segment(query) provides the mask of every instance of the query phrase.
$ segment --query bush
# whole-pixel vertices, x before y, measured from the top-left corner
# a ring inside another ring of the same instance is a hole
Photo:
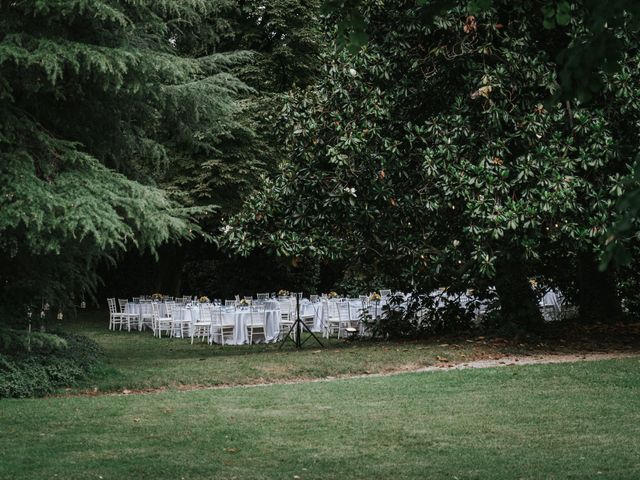
[[[364,321],[369,325],[374,337],[391,338],[415,338],[450,333],[455,333],[473,328],[474,310],[477,305],[471,302],[463,306],[453,296],[437,295],[414,294],[406,301],[400,296],[393,296],[383,308],[381,317],[377,320],[369,319]]]
[[[0,398],[20,398],[41,396],[54,392],[57,388],[75,385],[80,380],[84,378],[100,363],[102,352],[99,346],[93,341],[85,337],[65,333],[49,334],[45,337],[38,333],[36,342],[30,342],[31,351],[26,350],[27,342],[20,336],[26,336],[25,332],[12,331],[10,335],[13,339],[10,343],[11,349],[4,349],[5,353],[0,354]],[[31,335],[33,341],[34,334]]]

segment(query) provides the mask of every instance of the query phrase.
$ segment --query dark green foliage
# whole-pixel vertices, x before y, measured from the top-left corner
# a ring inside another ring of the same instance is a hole
[[[363,8],[370,40],[357,56],[339,49],[326,57],[325,72],[317,85],[293,97],[282,114],[282,131],[292,151],[291,161],[282,164],[278,176],[266,182],[227,229],[226,240],[242,252],[267,245],[280,255],[306,255],[345,259],[370,278],[392,278],[405,289],[410,285],[424,292],[442,286],[474,287],[483,294],[491,284],[497,286],[505,319],[530,329],[541,322],[528,279],[542,273],[552,286],[567,278],[559,266],[562,261],[575,273],[580,257],[597,258],[602,252],[613,207],[620,196],[638,145],[636,128],[640,106],[637,90],[637,37],[633,27],[623,24],[615,31],[628,48],[618,72],[604,76],[603,91],[589,103],[546,103],[558,91],[556,54],[582,26],[578,21],[556,39],[540,28],[543,2],[493,2],[493,8],[471,19],[463,6],[449,10],[427,25],[421,21],[421,9],[365,2]]]
[[[393,339],[426,337],[451,333],[459,333],[473,329],[474,311],[477,306],[477,302],[471,302],[463,306],[459,303],[459,297],[451,292],[442,291],[436,295],[429,295],[414,293],[406,300],[401,296],[395,296],[390,298],[387,304],[381,307],[382,315],[377,319],[365,319],[365,323],[370,327],[372,334],[376,337]]]
[[[537,10],[535,27],[546,29],[553,36],[556,30],[562,32],[573,23],[581,26],[572,32],[571,37],[560,44],[557,55],[551,59],[558,65],[560,89],[556,98],[567,100],[578,99],[586,102],[603,89],[602,72],[612,73],[619,70],[626,47],[615,30],[640,16],[640,4],[634,0],[614,0],[606,2],[599,0],[538,0],[530,2]],[[366,0],[325,0],[322,10],[337,17],[337,45],[348,48],[355,53],[366,44],[369,38],[367,25],[370,20],[365,12],[369,4]],[[437,16],[458,7],[467,15],[481,15],[501,8],[501,0],[418,0],[414,2],[403,2],[407,10],[420,7],[419,16],[422,26],[431,26]]]
[[[243,109],[236,100],[252,90],[230,72],[251,57],[245,52],[195,54],[178,49],[182,38],[189,38],[217,8],[217,2],[188,1],[50,0],[46,1],[0,2],[0,293],[1,317],[19,320],[18,310],[28,303],[39,305],[42,297],[60,306],[77,302],[78,292],[95,289],[98,279],[94,273],[98,262],[110,262],[122,251],[133,248],[154,252],[165,242],[200,237],[195,215],[201,220],[212,210],[214,200],[197,190],[211,185],[199,180],[191,197],[174,190],[185,186],[182,175],[199,179],[203,172],[218,175],[220,167],[219,146],[233,138],[250,137],[252,129],[238,119]],[[168,185],[175,188],[169,195],[163,187]]]
[[[1,333],[5,340],[10,334],[13,339],[10,345],[5,344],[0,354],[0,398],[15,397],[19,398],[40,396],[54,392],[57,388],[75,385],[80,380],[86,378],[99,363],[102,356],[101,348],[92,340],[85,337],[64,333],[50,334],[30,333],[14,331]]]
[[[67,341],[59,335],[41,332],[32,332],[29,334],[23,331],[6,328],[0,329],[0,353],[5,353],[13,355],[20,355],[31,352],[43,354],[65,350],[69,346]]]
[[[216,234],[227,219],[241,208],[243,199],[251,194],[263,175],[275,169],[278,163],[287,156],[285,145],[273,129],[289,89],[305,87],[315,79],[320,66],[319,53],[323,46],[317,0],[270,0],[263,2],[238,2],[234,0],[221,0],[210,4],[210,10],[190,25],[189,30],[182,29],[175,48],[183,55],[204,56],[223,51],[251,51],[251,61],[227,65],[230,72],[252,87],[243,94],[232,122],[220,137],[204,142],[180,143],[180,151],[169,159],[162,173],[157,176],[159,183],[187,205],[207,205],[213,203],[221,208],[199,220],[205,232]],[[128,255],[124,266],[108,275],[105,293],[119,289],[127,297],[133,292],[161,291],[175,293],[200,291],[216,297],[242,292],[253,293],[290,282],[287,262],[266,255],[254,254],[251,259],[232,257],[209,243],[197,239],[177,247],[172,246],[159,250],[159,263],[148,255]]]

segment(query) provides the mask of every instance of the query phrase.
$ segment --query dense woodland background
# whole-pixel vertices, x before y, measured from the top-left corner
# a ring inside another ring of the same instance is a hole
[[[604,8],[594,1],[468,2],[323,2],[313,0],[233,1],[185,1],[49,0],[0,2],[0,315],[6,323],[20,324],[27,308],[39,309],[43,300],[69,311],[82,300],[153,293],[206,295],[216,298],[284,289],[356,293],[385,288],[424,291],[447,286],[452,293],[473,289],[480,298],[495,296],[499,321],[536,329],[542,321],[535,302],[545,287],[558,287],[580,310],[582,321],[620,321],[638,305],[637,241],[633,194],[637,190],[636,161],[640,117],[637,7],[620,0]],[[598,269],[610,243],[616,243],[625,258]]]

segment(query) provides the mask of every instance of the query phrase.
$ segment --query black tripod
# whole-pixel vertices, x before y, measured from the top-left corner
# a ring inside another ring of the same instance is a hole
[[[299,294],[296,294],[296,318],[284,338],[280,343],[279,350],[289,339],[293,342],[296,348],[301,348],[304,343],[312,337],[313,337],[318,344],[323,347],[322,343],[306,324],[300,319],[300,298]],[[310,335],[302,341],[302,330],[306,330]]]

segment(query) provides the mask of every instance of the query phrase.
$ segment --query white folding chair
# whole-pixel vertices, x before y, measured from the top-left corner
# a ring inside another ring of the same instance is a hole
[[[315,322],[315,318],[317,313],[317,308],[315,305],[311,305],[307,304],[307,309],[305,312],[305,306],[302,304],[300,304],[300,319],[303,324],[310,330],[312,330],[314,326]],[[297,312],[294,315],[294,319],[296,318]],[[293,307],[294,311],[296,307],[295,304]]]
[[[209,343],[211,338],[212,322],[212,313],[209,305],[202,305],[200,308],[200,316],[198,320],[193,323],[191,330],[191,345],[194,341],[194,337],[199,337],[202,341],[206,338]]]
[[[257,293],[257,297],[256,295],[257,300],[267,300],[269,298],[269,294],[267,293]]]
[[[364,317],[368,312],[369,297],[361,296],[359,299],[359,303],[352,302],[348,302],[349,309],[350,325],[351,328],[355,328],[359,334],[363,334],[364,332],[365,325],[363,321]],[[348,333],[356,333],[351,331]]]
[[[266,311],[262,308],[252,307],[250,313],[250,320],[247,326],[247,331],[249,340],[249,344],[253,344],[253,337],[255,333],[262,334],[266,338],[265,324],[266,322]]]
[[[225,346],[225,337],[233,339],[235,332],[235,328],[234,313],[226,311],[225,307],[216,307],[213,311],[213,318],[211,332],[210,343],[213,343],[219,336],[221,345]]]
[[[292,306],[291,302],[288,299],[283,301],[278,301],[280,313],[279,336],[281,337],[287,334],[294,322],[294,318]]]
[[[166,304],[166,316],[160,316],[160,306],[156,303],[152,303],[153,327],[152,327],[154,335],[161,338],[163,332],[167,332],[170,336],[171,332],[172,326],[171,310],[172,304]]]
[[[323,337],[329,338],[334,332],[340,335],[341,319],[339,309],[339,304],[345,303],[340,301],[334,300],[323,299],[323,308],[325,312],[323,324]],[[348,310],[347,312],[347,320],[348,318]]]
[[[191,320],[187,318],[187,309],[184,307],[177,307],[172,310],[171,321],[171,325],[170,336],[173,337],[184,338],[185,328],[190,328]],[[187,329],[187,334],[189,331]]]
[[[115,298],[107,298],[108,305],[109,309],[110,318],[109,319],[109,330],[115,330],[118,326],[121,331],[123,324],[127,324],[126,323],[125,317],[118,311]]]
[[[131,326],[138,327],[139,329],[140,323],[140,314],[127,312],[128,299],[117,299],[120,307],[120,314],[126,322],[128,332],[131,331]],[[120,328],[122,330],[122,324]]]
[[[152,302],[148,301],[142,301],[140,304],[140,312],[139,329],[142,330],[146,326],[153,330],[153,319]]]

